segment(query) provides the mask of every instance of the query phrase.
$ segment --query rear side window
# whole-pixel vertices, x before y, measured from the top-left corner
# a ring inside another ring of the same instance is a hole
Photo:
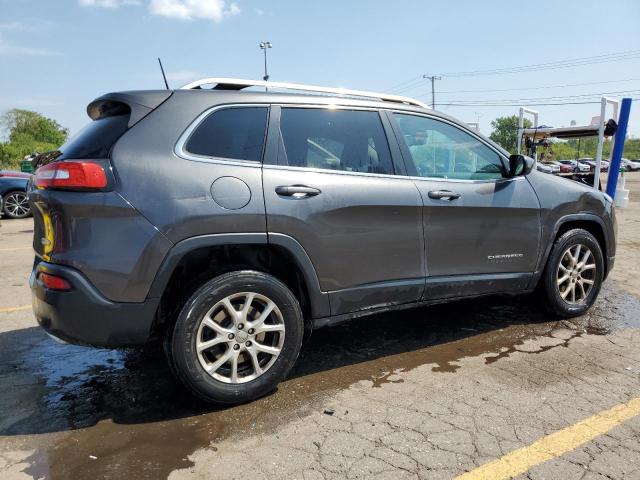
[[[393,174],[393,170],[390,151],[381,121],[378,113],[371,111],[295,108],[283,108],[281,112],[280,128],[281,132],[281,145],[279,151],[278,164],[284,165],[332,170],[385,174]]]
[[[267,120],[267,107],[239,107],[215,111],[201,122],[187,141],[185,149],[189,153],[201,156],[254,161],[261,161],[264,145]]]
[[[61,160],[68,159],[101,159],[108,158],[112,147],[119,138],[127,131],[130,114],[123,114],[103,117],[93,121],[72,137],[63,145],[58,149],[63,154],[57,158]]]

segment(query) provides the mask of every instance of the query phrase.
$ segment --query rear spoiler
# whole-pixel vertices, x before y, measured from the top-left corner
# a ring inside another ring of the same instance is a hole
[[[91,102],[87,107],[87,114],[93,120],[95,120],[109,116],[130,113],[130,118],[128,124],[129,129],[170,97],[173,92],[165,90],[149,90],[147,91],[130,91],[109,93],[98,98]]]

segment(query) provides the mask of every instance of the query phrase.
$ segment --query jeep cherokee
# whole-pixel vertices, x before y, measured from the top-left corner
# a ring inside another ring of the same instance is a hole
[[[552,312],[564,318],[582,314],[593,304],[615,258],[615,219],[612,198],[585,185],[535,171],[533,158],[511,154],[457,120],[406,97],[272,82],[206,79],[173,91],[133,91],[107,94],[88,104],[89,125],[56,151],[43,155],[28,195],[35,219],[34,242],[36,256],[30,282],[36,319],[49,334],[68,342],[99,347],[119,347],[143,344],[151,338],[162,338],[171,369],[198,397],[227,405],[247,401],[268,393],[286,376],[298,356],[305,332],[366,314],[490,294],[519,294],[539,290]]]

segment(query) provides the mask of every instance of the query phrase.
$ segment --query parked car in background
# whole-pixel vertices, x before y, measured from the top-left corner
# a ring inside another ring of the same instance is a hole
[[[559,170],[559,173],[573,173],[574,169],[574,167],[570,165],[562,163],[559,161],[551,161],[553,162],[549,162],[549,164],[557,166]]]
[[[12,218],[25,218],[31,215],[31,209],[28,202],[27,189],[28,182],[31,175],[23,172],[6,170],[0,170],[0,196],[2,196],[2,202],[0,202],[0,211],[5,217]]]
[[[545,164],[540,162],[536,162],[536,166],[537,170],[544,173],[551,174],[553,173],[553,169],[549,166]]]
[[[639,171],[640,169],[640,161],[635,161],[623,158],[621,162],[621,164],[622,168],[626,171]]]
[[[542,162],[542,164],[550,168],[551,169],[551,173],[555,174],[560,173],[560,167],[554,162]]]
[[[559,160],[559,162],[563,164],[568,165],[573,168],[572,172],[583,173],[587,173],[591,171],[591,167],[587,164],[581,161],[571,160]]]
[[[594,172],[596,169],[596,162],[594,159],[590,158],[580,158],[579,161],[589,166],[591,172]],[[605,160],[601,160],[600,171],[603,172],[607,172],[609,169],[609,162]]]

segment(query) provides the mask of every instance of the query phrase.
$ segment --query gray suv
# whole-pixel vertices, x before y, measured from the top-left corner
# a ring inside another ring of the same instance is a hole
[[[286,376],[298,356],[305,332],[368,314],[491,294],[519,294],[538,290],[551,311],[562,318],[580,315],[592,305],[614,261],[616,228],[613,203],[607,195],[572,181],[536,172],[533,159],[509,153],[458,121],[408,98],[375,93],[228,79],[206,79],[174,91],[136,91],[106,94],[87,106],[91,124],[58,150],[41,155],[29,197],[35,219],[34,246],[36,257],[30,281],[35,317],[48,333],[67,342],[102,347],[141,345],[153,338],[162,339],[171,368],[190,390],[206,400],[231,405],[267,394]]]

